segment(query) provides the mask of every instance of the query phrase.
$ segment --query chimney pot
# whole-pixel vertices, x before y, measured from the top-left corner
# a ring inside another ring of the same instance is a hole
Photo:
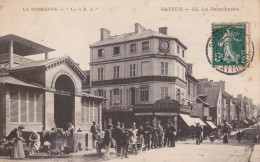
[[[168,28],[166,27],[160,27],[159,29],[159,33],[161,33],[167,35],[167,32]]]
[[[100,29],[101,33],[101,40],[104,40],[109,38],[110,36],[110,31],[104,28],[102,28]]]

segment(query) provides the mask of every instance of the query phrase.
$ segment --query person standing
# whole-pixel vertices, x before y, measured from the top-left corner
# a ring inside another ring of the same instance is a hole
[[[158,147],[160,147],[161,149],[163,142],[162,143],[163,138],[163,126],[162,128],[161,124],[159,120],[157,124],[158,130],[157,128],[158,134]]]
[[[142,144],[143,146],[144,142],[144,133],[145,135],[144,130],[142,125],[140,125],[136,135],[137,137],[137,142]]]
[[[157,132],[158,128],[156,123],[154,120],[152,130],[152,142],[151,146],[152,150],[153,148],[157,148],[158,146],[158,130]]]
[[[99,131],[98,126],[97,126],[95,121],[93,121],[93,125],[91,126],[92,140],[92,148],[95,149],[96,149],[96,141],[98,138],[98,133]]]
[[[19,126],[18,129],[15,129],[15,139],[14,141],[12,150],[11,155],[11,159],[21,159],[25,158],[25,155],[23,146],[23,142],[24,140],[22,134],[22,130],[25,129],[24,126]]]
[[[196,142],[197,145],[200,145],[201,140],[201,136],[202,128],[201,128],[199,123],[197,123],[195,128]]]
[[[172,122],[170,124],[169,133],[170,147],[175,147],[175,138],[174,140],[175,136],[176,130]]]
[[[240,144],[240,142],[242,137],[242,133],[239,131],[237,134],[237,139]]]
[[[144,140],[146,147],[147,150],[149,151],[151,147],[150,142],[151,144],[151,139],[152,129],[149,124],[149,122],[146,122],[146,124],[144,130]]]
[[[129,145],[131,140],[130,139],[132,135],[131,131],[127,129],[125,129],[123,130],[122,139],[122,154],[121,158],[123,159],[124,158],[129,158],[128,155],[128,151]]]
[[[103,158],[106,160],[110,160],[110,156],[109,153],[110,155],[110,150],[112,139],[112,127],[114,127],[110,124],[108,124],[108,128],[105,132],[104,139],[103,143],[105,147],[105,152]]]
[[[115,139],[116,143],[116,156],[119,157],[121,156],[122,140],[121,138],[122,138],[123,131],[121,127],[120,126],[120,122],[117,122],[116,128],[114,129],[112,133],[112,137]]]
[[[168,122],[166,126],[164,133],[165,131],[164,138],[164,147],[166,147],[166,145],[169,146],[169,139],[170,129],[170,125]]]

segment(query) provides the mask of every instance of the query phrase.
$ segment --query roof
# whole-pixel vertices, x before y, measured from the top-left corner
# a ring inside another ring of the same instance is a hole
[[[231,95],[225,91],[223,91],[222,94],[225,98],[229,98],[233,96]]]
[[[120,35],[112,36],[110,36],[110,38],[103,40],[98,41],[90,45],[90,47],[95,47],[107,45],[116,44],[124,42],[128,42],[138,40],[149,38],[162,38],[175,40],[177,42],[186,50],[187,48],[185,45],[180,42],[177,38],[167,35],[157,32],[150,30],[145,30],[139,33],[134,32]]]
[[[13,52],[16,54],[23,56],[25,56],[37,54],[54,51],[55,50],[37,43],[24,38],[20,37],[16,35],[11,34],[9,35],[8,35],[0,37],[0,54],[5,54],[9,52],[9,44],[10,40],[13,40]]]
[[[38,86],[28,83],[25,82],[17,79],[10,76],[2,76],[4,77],[0,77],[0,83],[5,84],[10,84],[23,86],[35,88],[44,88],[39,86]]]
[[[204,88],[204,91],[207,96],[207,103],[208,103],[210,107],[216,107],[217,105],[218,98],[220,87],[214,86],[216,87],[210,87]]]
[[[79,73],[80,77],[83,77],[85,80],[87,77],[75,62],[68,56],[64,56],[62,57],[52,58],[43,60],[28,62],[30,63],[23,64],[16,66],[9,70],[11,72],[23,71],[25,70],[34,69],[42,67],[46,67],[59,64],[59,63],[64,62],[70,62],[70,65],[72,65],[76,68],[72,68],[72,70],[77,71],[75,72]]]
[[[13,54],[14,62],[14,63],[21,64],[27,63],[33,61],[33,60],[19,55]],[[0,64],[4,63],[8,63],[9,64],[10,57],[9,54],[1,54],[0,57]]]
[[[209,106],[209,104],[207,102],[205,102],[200,98],[200,96],[197,96],[197,101],[203,104],[205,104],[205,105]],[[202,96],[202,95],[201,95]]]

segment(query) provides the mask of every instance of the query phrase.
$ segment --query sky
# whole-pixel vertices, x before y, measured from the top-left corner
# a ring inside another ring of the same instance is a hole
[[[100,28],[105,28],[111,31],[111,35],[115,35],[133,32],[135,23],[139,23],[147,29],[151,29],[157,31],[159,27],[168,26],[168,34],[179,39],[182,43],[188,47],[187,53],[187,62],[193,64],[194,75],[197,79],[206,78],[216,81],[222,80],[226,81],[226,91],[235,97],[238,93],[252,98],[255,104],[260,104],[260,68],[259,45],[259,19],[260,15],[259,8],[259,1],[255,0],[251,0],[251,4],[241,0],[212,1],[198,0],[189,1],[185,0],[164,0],[160,1],[148,0],[140,1],[131,0],[117,0],[111,1],[99,0],[95,1],[85,0],[70,1],[66,0],[54,1],[48,0],[44,1],[20,0],[6,1],[0,0],[0,37],[9,34],[14,34],[47,46],[56,50],[50,53],[48,57],[56,57],[68,55],[76,62],[80,64],[81,69],[85,70],[89,69],[90,52],[89,45],[100,39]],[[255,54],[254,59],[249,68],[241,74],[233,76],[229,76],[218,72],[207,62],[205,49],[207,40],[211,35],[211,23],[221,23],[222,22],[249,22],[250,26],[250,30],[249,36],[255,46]],[[234,7],[240,9],[237,11],[211,11],[212,8],[222,8],[225,7]],[[59,11],[32,11],[32,8],[43,8],[55,8]],[[37,60],[44,59],[44,54],[29,57]],[[192,11],[192,9],[197,9],[200,11]],[[182,11],[179,10],[182,6]],[[165,11],[165,9],[172,11]]]

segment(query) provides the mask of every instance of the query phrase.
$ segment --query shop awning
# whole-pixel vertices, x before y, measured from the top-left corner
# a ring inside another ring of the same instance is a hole
[[[217,127],[210,121],[206,121],[206,122],[212,129],[216,129]]]
[[[225,122],[228,127],[232,128],[232,126],[227,122]]]
[[[179,114],[180,116],[188,126],[195,126],[194,119],[189,116],[190,115],[183,114]]]
[[[150,112],[145,112],[143,113],[135,113],[136,116],[152,116],[154,114]]]
[[[206,126],[206,124],[199,118],[193,118],[195,125],[198,123],[201,125],[199,126]]]

